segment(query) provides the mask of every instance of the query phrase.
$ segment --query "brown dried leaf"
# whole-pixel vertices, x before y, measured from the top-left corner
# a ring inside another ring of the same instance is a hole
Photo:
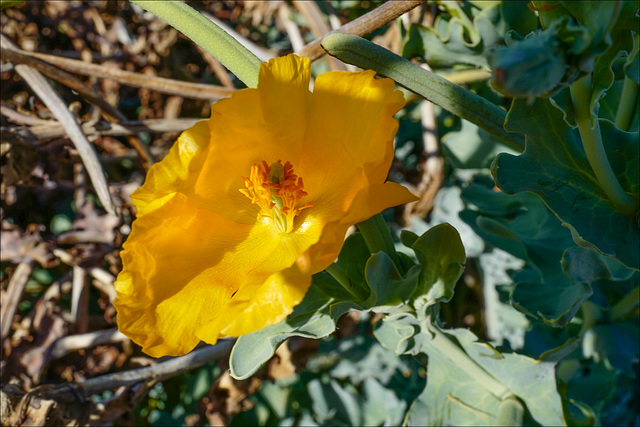
[[[104,243],[113,244],[115,236],[114,229],[120,225],[121,220],[118,216],[110,214],[100,215],[91,202],[87,202],[78,208],[78,213],[81,217],[73,222],[73,230],[62,233],[56,237],[56,242],[64,244],[73,244],[81,242]]]
[[[40,299],[36,304],[34,311],[34,318],[31,326],[33,337],[33,342],[22,342],[20,345],[28,348],[24,351],[17,349],[16,353],[20,353],[19,362],[25,373],[30,377],[34,384],[39,383],[40,378],[50,359],[50,347],[52,347],[57,339],[67,335],[67,325],[64,319],[61,317],[59,308],[50,302]]]
[[[22,234],[19,228],[3,221],[0,233],[0,260],[4,262],[19,263],[27,257],[33,259],[46,269],[56,264],[56,259],[53,255],[50,248],[42,239],[40,235],[41,227],[32,227]]]

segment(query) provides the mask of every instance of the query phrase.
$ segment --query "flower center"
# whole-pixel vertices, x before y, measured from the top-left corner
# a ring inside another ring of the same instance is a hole
[[[283,166],[280,160],[269,165],[263,160],[261,165],[254,164],[251,168],[250,178],[242,177],[246,188],[238,190],[261,208],[260,217],[268,217],[279,231],[288,233],[293,230],[295,217],[304,209],[312,207],[313,203],[307,203],[301,206],[297,207],[298,202],[308,194],[304,190],[303,180],[295,174],[291,163],[287,161]]]

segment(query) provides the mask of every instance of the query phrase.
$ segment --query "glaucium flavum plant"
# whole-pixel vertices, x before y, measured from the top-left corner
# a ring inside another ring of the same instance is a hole
[[[340,251],[348,227],[390,207],[415,200],[415,196],[402,186],[385,180],[393,158],[393,139],[398,125],[392,116],[405,105],[402,93],[395,90],[392,79],[375,79],[373,71],[324,73],[316,79],[313,93],[309,92],[310,59],[290,55],[261,63],[258,88],[241,90],[212,106],[211,119],[199,122],[180,136],[165,159],[152,167],[143,186],[131,196],[139,212],[122,255],[124,268],[116,280],[118,328],[152,356],[181,355],[191,351],[201,340],[213,344],[222,336],[240,336],[283,320],[304,297],[313,275],[330,266]]]

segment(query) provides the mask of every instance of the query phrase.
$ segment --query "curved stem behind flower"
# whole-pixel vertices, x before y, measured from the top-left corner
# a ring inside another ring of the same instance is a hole
[[[638,89],[639,87],[637,83],[627,76],[625,76],[623,87],[622,94],[615,118],[615,124],[617,128],[628,132],[634,116],[634,112],[636,111],[638,103]]]
[[[435,74],[420,67],[390,51],[360,37],[348,34],[339,34],[335,33],[323,38],[322,45],[328,53],[346,62],[365,69],[372,69],[380,74],[391,78],[401,85],[448,111],[471,122],[500,139],[509,146],[520,151],[524,151],[524,139],[522,135],[507,133],[503,128],[506,117],[506,112],[485,99]]]
[[[236,40],[217,25],[186,4],[180,1],[153,1],[131,0],[135,4],[154,14],[181,32],[216,58],[250,88],[257,88],[260,65],[260,60]]]

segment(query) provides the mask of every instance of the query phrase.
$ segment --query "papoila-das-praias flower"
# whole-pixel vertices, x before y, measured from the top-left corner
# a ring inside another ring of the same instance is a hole
[[[182,133],[166,158],[151,168],[144,184],[131,196],[139,212],[122,253],[123,269],[116,282],[118,328],[152,356],[181,355],[193,349],[200,340],[214,344],[220,336],[240,336],[283,320],[304,297],[313,275],[327,268],[339,254],[347,228],[389,207],[416,200],[403,186],[385,181],[393,156],[393,140],[398,124],[392,117],[404,104],[403,96],[390,79],[375,79],[373,71],[323,73],[316,79],[313,93],[309,92],[310,60],[290,55],[261,64],[258,88],[241,90],[213,105],[211,117]]]

